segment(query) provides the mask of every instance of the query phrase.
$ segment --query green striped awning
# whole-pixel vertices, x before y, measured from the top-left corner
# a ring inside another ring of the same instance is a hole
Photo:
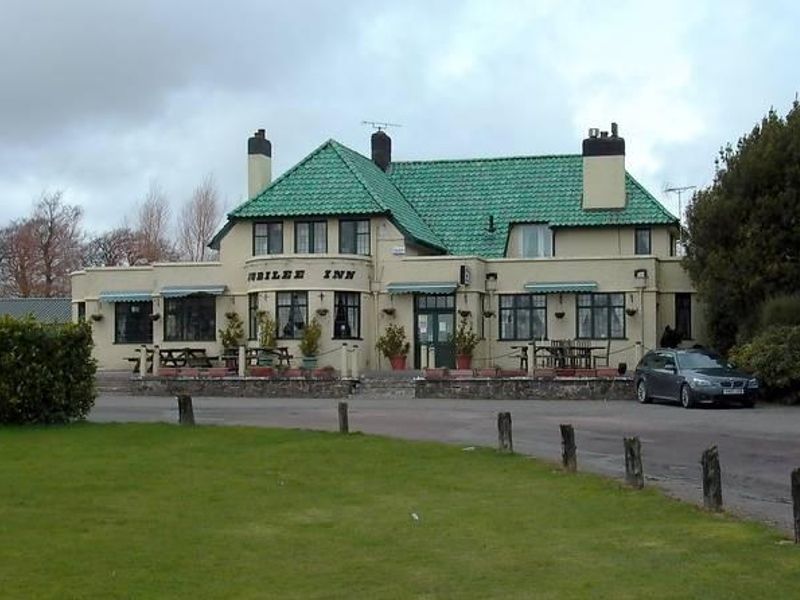
[[[582,282],[558,282],[536,283],[528,283],[524,285],[525,290],[534,293],[550,294],[553,293],[570,293],[591,292],[596,290],[598,286],[597,282],[591,281],[584,281]]]
[[[223,285],[209,285],[201,286],[168,286],[161,289],[160,293],[163,297],[170,298],[184,297],[197,294],[222,295],[227,287]]]
[[[454,292],[457,288],[458,284],[455,282],[399,282],[397,283],[389,283],[387,286],[387,291],[392,294],[406,294],[413,293],[436,294],[449,294]]]
[[[136,302],[151,301],[153,294],[149,291],[103,291],[98,295],[98,300],[102,302]]]

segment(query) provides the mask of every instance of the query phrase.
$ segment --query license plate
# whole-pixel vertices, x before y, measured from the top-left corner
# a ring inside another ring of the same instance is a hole
[[[743,395],[744,393],[744,389],[742,388],[723,388],[723,395]]]

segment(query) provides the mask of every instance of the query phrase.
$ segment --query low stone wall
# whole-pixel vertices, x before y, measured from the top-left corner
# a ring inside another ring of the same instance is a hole
[[[293,378],[181,378],[170,377],[166,378],[148,377],[146,378],[131,378],[129,386],[130,393],[134,395],[147,395],[158,396],[184,394],[200,397],[205,396],[240,397],[299,398],[346,398],[351,392],[355,383],[349,380],[327,379]]]
[[[632,378],[522,378],[448,379],[418,379],[415,384],[415,397],[429,399],[525,399],[548,400],[634,400],[635,396]]]

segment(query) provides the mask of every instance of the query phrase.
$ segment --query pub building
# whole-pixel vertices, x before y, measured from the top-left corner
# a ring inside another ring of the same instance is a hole
[[[461,318],[466,318],[482,340],[474,352],[473,366],[519,367],[513,349],[533,340],[587,340],[608,356],[608,366],[634,365],[644,349],[655,347],[666,325],[676,328],[691,343],[702,342],[702,312],[676,251],[679,221],[625,170],[625,142],[613,123],[610,132],[590,129],[579,154],[415,161],[393,161],[391,138],[381,129],[372,134],[370,158],[329,139],[273,182],[271,170],[272,145],[261,128],[248,141],[248,200],[232,211],[209,245],[220,252],[218,262],[160,263],[145,266],[89,268],[72,274],[72,319],[87,319],[91,324],[100,368],[128,369],[127,359],[143,344],[168,348],[201,347],[214,356],[222,351],[218,332],[226,325],[225,313],[236,311],[246,323],[247,345],[257,346],[258,310],[268,310],[276,322],[277,345],[286,346],[299,365],[298,341],[305,325],[315,316],[323,327],[319,365],[339,368],[341,344],[356,345],[360,369],[389,369],[389,363],[375,348],[376,340],[390,322],[403,325],[411,343],[408,367],[424,366],[428,355],[436,366],[454,367],[453,334]]]

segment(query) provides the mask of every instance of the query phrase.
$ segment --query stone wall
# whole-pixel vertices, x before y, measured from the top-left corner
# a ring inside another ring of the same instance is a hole
[[[628,378],[533,378],[488,378],[486,379],[420,379],[416,381],[415,397],[429,399],[525,399],[548,400],[636,400],[632,379]]]
[[[151,395],[155,396],[174,395],[181,393],[196,396],[294,398],[345,398],[351,393],[354,383],[348,380],[331,380],[296,378],[277,379],[271,378],[186,378],[158,378],[148,377],[143,379],[135,378],[130,379],[129,390],[134,395]]]

